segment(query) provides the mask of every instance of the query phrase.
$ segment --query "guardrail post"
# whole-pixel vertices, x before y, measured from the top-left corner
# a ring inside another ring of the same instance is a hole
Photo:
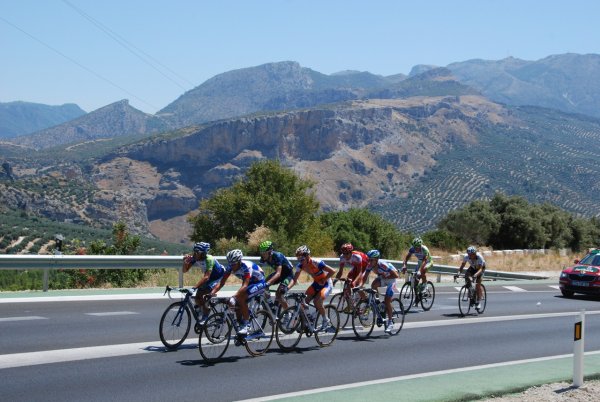
[[[49,287],[49,271],[51,267],[47,268],[49,269],[44,269],[43,272],[43,292],[47,292]]]
[[[436,279],[436,283],[440,283],[441,281],[441,273],[438,273]]]
[[[584,333],[585,311],[586,310],[582,309],[580,315],[580,321],[575,323],[574,328],[574,347],[573,370],[573,386],[577,387],[581,387],[583,385],[584,353]]]
[[[182,266],[178,268],[179,286],[181,289],[184,285],[182,284],[184,283],[183,272],[183,268]]]

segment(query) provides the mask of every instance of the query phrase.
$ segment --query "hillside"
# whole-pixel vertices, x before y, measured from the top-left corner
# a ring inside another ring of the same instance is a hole
[[[54,106],[28,102],[18,102],[0,103],[0,139],[5,139],[28,134],[67,122],[87,113],[74,104],[66,104],[58,106]]]

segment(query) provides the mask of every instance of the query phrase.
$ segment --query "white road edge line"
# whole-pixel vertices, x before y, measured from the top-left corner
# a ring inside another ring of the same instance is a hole
[[[441,375],[464,372],[473,371],[483,369],[490,368],[545,361],[571,357],[574,356],[571,354],[559,355],[538,358],[528,359],[491,364],[430,372],[388,378],[341,385],[300,391],[269,396],[255,398],[237,401],[238,402],[253,402],[274,400],[292,397],[301,396],[339,390],[345,390],[351,388],[356,388],[365,386],[382,384],[392,382]],[[600,354],[600,350],[596,351],[586,352],[585,355],[591,355]]]
[[[19,353],[5,354],[0,355],[0,369],[64,362],[140,354],[151,352],[164,351],[164,347],[160,341],[100,346]],[[562,317],[579,315],[581,311],[573,312],[538,314],[492,317],[479,317],[472,319],[467,318],[437,321],[410,323],[405,323],[403,329],[432,327],[449,325],[470,324],[477,324],[498,321],[498,322],[515,320]],[[187,346],[197,345],[197,341],[193,340],[183,343]],[[585,315],[595,315],[600,314],[600,310],[596,311],[587,311]]]

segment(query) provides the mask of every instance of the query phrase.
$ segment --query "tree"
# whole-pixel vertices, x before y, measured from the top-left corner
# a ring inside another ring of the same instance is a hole
[[[452,211],[438,223],[438,228],[453,234],[467,243],[480,245],[489,244],[491,238],[497,234],[500,227],[500,215],[492,209],[490,202],[477,200],[458,210]]]
[[[217,190],[212,197],[201,201],[198,215],[190,219],[194,227],[191,240],[215,242],[222,238],[232,238],[243,239],[257,227],[264,226],[285,236],[288,242],[293,243],[304,235],[315,219],[319,206],[313,191],[314,181],[300,179],[292,170],[283,167],[277,160],[263,160],[253,164],[246,173],[244,179],[235,183],[232,187]]]

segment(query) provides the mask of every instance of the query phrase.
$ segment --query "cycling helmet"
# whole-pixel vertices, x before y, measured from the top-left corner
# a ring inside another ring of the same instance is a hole
[[[269,251],[273,249],[273,244],[271,241],[267,240],[260,243],[259,247],[259,251],[262,253],[263,252]]]
[[[421,247],[423,243],[422,239],[419,237],[417,237],[413,239],[411,243],[413,247]]]
[[[467,251],[468,254],[475,254],[477,251],[476,247],[472,246],[469,246],[466,251]]]
[[[379,258],[380,256],[380,251],[378,250],[375,249],[368,251],[366,254],[368,258]]]
[[[303,246],[298,247],[295,254],[296,254],[296,256],[302,255],[300,256],[308,256],[310,253],[310,249],[305,245],[301,245]]]
[[[226,256],[226,258],[229,264],[231,264],[236,263],[241,261],[243,257],[243,255],[242,251],[238,249],[234,249],[234,250],[229,251]]]
[[[352,252],[353,250],[353,245],[350,243],[344,243],[341,247],[341,251],[343,254]]]
[[[208,252],[210,249],[210,244],[205,242],[197,242],[199,243],[195,243],[193,249],[194,252],[208,253]]]

